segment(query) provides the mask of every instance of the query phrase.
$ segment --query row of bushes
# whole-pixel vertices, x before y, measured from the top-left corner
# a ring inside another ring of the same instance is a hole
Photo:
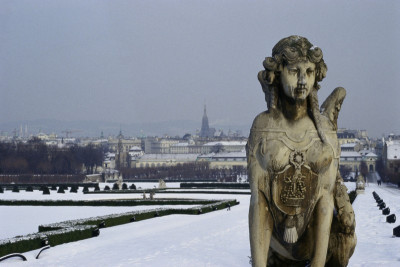
[[[8,187],[13,191],[11,192],[18,192],[23,189],[27,192],[33,192],[35,188],[40,191],[43,191],[43,194],[50,194],[49,187],[48,185],[35,186],[29,185],[25,186],[17,185],[12,185],[12,190],[9,185]],[[59,185],[58,190],[56,185],[51,185],[50,190],[55,191],[57,190],[57,193],[64,193],[68,190],[68,186],[66,185]],[[77,193],[79,186],[80,185],[71,185],[70,188],[71,186],[70,192],[73,193]],[[89,187],[88,185],[84,185],[82,191],[85,193],[89,192]],[[98,184],[94,184],[94,190],[95,192],[100,191],[100,188]],[[114,183],[112,189],[112,190],[119,190],[119,185],[116,183]],[[126,183],[122,183],[122,190],[128,190],[128,187]],[[134,190],[136,190],[136,186],[132,183],[129,187],[129,189]],[[105,186],[104,191],[108,191],[111,190],[109,186]],[[4,193],[4,189],[0,185],[0,193]]]
[[[101,216],[84,219],[74,220],[46,225],[39,225],[39,233],[19,237],[2,240],[0,242],[0,257],[12,253],[20,253],[40,248],[42,245],[42,240],[47,238],[51,246],[53,246],[69,242],[85,239],[99,235],[99,228],[114,226],[147,219],[174,214],[183,214],[196,215],[210,212],[240,204],[235,200],[224,200],[220,201],[204,200],[199,201],[195,200],[171,200],[176,204],[195,204],[199,202],[206,202],[201,206],[185,209],[179,209],[171,208],[129,212],[118,214],[113,214],[105,216]],[[115,203],[120,201],[126,205],[127,201],[120,200],[118,201],[114,200],[109,203]],[[171,201],[162,201],[166,205],[171,204]],[[36,205],[37,201],[31,201],[30,205]],[[147,201],[138,201],[142,203]],[[149,203],[153,204],[154,200]],[[53,201],[57,203],[58,201]]]
[[[230,189],[250,189],[249,183],[180,183],[180,187],[183,188],[207,188]]]
[[[154,192],[158,194],[228,194],[245,195],[249,195],[252,193],[249,191],[205,191],[200,190],[196,191],[191,191],[183,189],[182,190],[178,189],[168,190],[170,189],[142,189],[144,190],[140,190],[140,192],[147,193]],[[127,194],[138,193],[138,191],[128,190],[121,190],[117,191],[93,191],[87,192],[84,194]]]

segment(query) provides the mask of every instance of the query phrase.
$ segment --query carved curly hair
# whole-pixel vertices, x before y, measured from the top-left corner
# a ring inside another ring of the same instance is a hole
[[[321,49],[312,45],[306,38],[294,35],[281,40],[272,48],[272,57],[266,57],[263,63],[265,70],[259,72],[258,77],[265,95],[265,99],[267,103],[268,109],[280,109],[281,105],[279,97],[279,91],[282,87],[280,79],[280,74],[284,66],[293,63],[298,62],[303,60],[307,60],[315,64],[315,75],[316,75],[314,87],[308,96],[310,112],[320,138],[326,144],[326,138],[321,126],[321,122],[317,92],[321,86],[318,83],[326,77],[327,67],[323,59],[323,54]]]

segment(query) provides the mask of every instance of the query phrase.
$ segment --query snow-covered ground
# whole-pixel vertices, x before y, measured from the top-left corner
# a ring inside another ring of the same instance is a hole
[[[29,259],[26,263],[16,259],[12,259],[0,264],[6,266],[249,266],[250,249],[249,245],[247,217],[250,195],[209,194],[155,194],[161,198],[174,198],[178,197],[216,199],[237,199],[241,205],[232,207],[230,211],[222,210],[197,216],[193,215],[173,215],[101,229],[100,236],[93,238],[57,246],[43,252],[38,260],[34,259],[39,250],[23,253]],[[349,266],[400,266],[400,239],[392,236],[392,229],[400,223],[390,224],[386,223],[386,218],[377,207],[371,192],[376,191],[390,208],[391,213],[400,214],[400,190],[396,188],[383,186],[379,187],[375,184],[369,184],[364,194],[359,195],[353,204],[355,211],[357,224],[356,231],[358,242],[354,255],[350,260]],[[63,198],[73,195],[74,199],[122,198],[133,197],[129,194],[92,195],[74,194],[66,193]],[[9,192],[0,194],[0,198],[20,198],[25,195],[31,194],[29,198],[38,199],[31,193],[22,192],[18,194]],[[354,189],[354,183],[347,185],[349,189]],[[88,212],[93,207],[81,207]],[[55,193],[49,196],[56,197],[60,194]],[[56,207],[62,210],[67,207]]]

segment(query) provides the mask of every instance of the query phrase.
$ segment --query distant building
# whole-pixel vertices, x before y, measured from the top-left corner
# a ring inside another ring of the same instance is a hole
[[[350,171],[355,172],[360,171],[360,167],[362,160],[366,163],[370,172],[376,171],[376,161],[378,160],[378,156],[374,152],[373,150],[362,150],[358,151],[357,144],[353,143],[345,143],[341,145],[340,166],[348,167]]]
[[[151,167],[159,167],[176,166],[177,164],[192,163],[196,161],[198,156],[197,154],[145,154],[133,162],[132,163],[132,167],[140,168]]]
[[[145,139],[144,146],[145,151],[143,151],[147,154],[169,154],[170,152],[170,147],[175,144],[179,144],[179,140],[175,139],[163,138],[150,137]]]
[[[210,138],[214,137],[215,132],[216,132],[214,128],[210,128],[209,125],[208,119],[206,111],[206,105],[204,105],[204,112],[202,120],[201,130],[199,136],[202,138]]]
[[[385,173],[386,179],[390,182],[397,184],[399,184],[400,182],[400,140],[392,140],[390,137],[389,140],[384,143],[382,161],[383,159],[383,164],[385,169]]]
[[[241,150],[243,151],[235,152],[229,152],[213,153],[202,155],[198,157],[198,161],[208,161],[210,164],[210,168],[223,169],[241,169],[239,168],[246,169],[247,167],[247,159],[245,150]]]
[[[348,131],[340,132],[338,131],[337,135],[339,144],[341,145],[349,143],[356,143],[356,139],[357,140],[354,133],[346,132]]]

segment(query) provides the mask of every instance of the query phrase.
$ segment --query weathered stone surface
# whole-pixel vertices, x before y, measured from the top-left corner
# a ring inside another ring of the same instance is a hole
[[[347,189],[344,185],[338,170],[340,155],[340,147],[337,140],[337,118],[346,93],[345,88],[337,87],[319,109],[317,93],[320,87],[318,83],[325,77],[327,70],[321,49],[312,45],[306,38],[298,36],[290,36],[279,41],[272,50],[272,57],[267,57],[263,63],[265,70],[259,72],[258,77],[265,95],[268,110],[261,113],[254,119],[247,146],[248,171],[252,193],[249,214],[249,225],[252,262],[252,266],[304,266],[309,263],[313,266],[346,266],[354,250],[356,243],[354,213],[347,194]]]

